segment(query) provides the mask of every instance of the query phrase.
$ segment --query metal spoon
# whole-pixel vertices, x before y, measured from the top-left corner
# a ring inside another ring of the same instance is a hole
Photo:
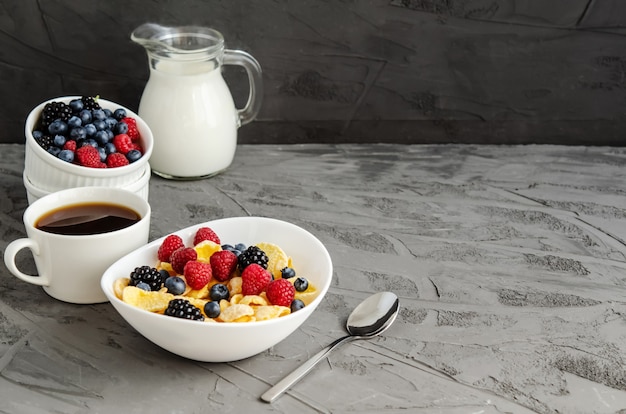
[[[317,363],[323,359],[332,351],[344,343],[357,339],[365,339],[373,337],[385,331],[394,322],[399,310],[399,298],[392,292],[381,292],[368,297],[355,308],[347,319],[346,328],[349,334],[335,341],[316,354],[264,393],[261,397],[264,402],[271,403],[307,374]]]

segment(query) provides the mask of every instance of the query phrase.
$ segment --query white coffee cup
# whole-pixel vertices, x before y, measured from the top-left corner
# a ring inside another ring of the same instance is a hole
[[[151,210],[149,203],[137,194],[120,188],[102,187],[80,187],[55,192],[41,198],[30,205],[22,216],[28,238],[16,239],[8,245],[4,254],[4,262],[12,274],[22,280],[40,286],[52,297],[62,301],[79,304],[85,304],[106,302],[107,299],[100,286],[100,279],[107,268],[121,257],[146,244],[149,237]],[[100,203],[121,206],[136,212],[140,219],[126,228],[95,234],[79,235],[58,234],[44,231],[36,227],[39,220],[50,212],[76,205]],[[31,250],[39,276],[28,275],[18,269],[15,258],[19,251],[26,248]]]

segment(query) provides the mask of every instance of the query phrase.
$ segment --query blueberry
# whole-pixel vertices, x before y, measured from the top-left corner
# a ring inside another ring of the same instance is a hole
[[[56,157],[57,156],[58,156],[61,151],[60,147],[52,146],[48,148],[47,152],[48,152]]]
[[[96,134],[97,130],[95,126],[93,123],[89,123],[85,125],[84,126],[87,137],[92,137]]]
[[[64,161],[71,163],[74,161],[74,152],[70,150],[61,150],[59,154],[58,153],[58,158]]]
[[[126,155],[126,157],[130,163],[132,163],[140,159],[142,155],[140,151],[135,149],[131,149],[133,150],[128,151]]]
[[[74,128],[70,130],[70,138],[75,140],[84,139],[87,137],[86,129],[84,127],[80,126]]]
[[[69,118],[67,122],[69,129],[74,128],[82,126],[82,120],[77,116],[73,116]]]
[[[303,301],[299,299],[294,299],[291,303],[290,308],[292,313],[297,311],[305,307],[305,305]]]
[[[140,289],[150,292],[151,290],[151,288],[149,284],[144,282],[140,282],[135,285],[135,286]]]
[[[93,139],[84,139],[77,141],[77,148],[87,145],[93,146],[94,148],[98,148],[98,146],[97,142]]]
[[[65,136],[61,135],[55,135],[53,139],[53,144],[56,146],[61,148],[65,144],[67,140]]]
[[[117,108],[113,113],[113,117],[118,120],[120,120],[126,117],[126,113],[125,109],[121,108]]]
[[[113,117],[113,113],[110,109],[106,108],[104,108],[102,109],[105,114],[106,117],[109,118]]]
[[[87,124],[92,122],[92,115],[90,110],[84,109],[79,112],[78,116],[81,120],[83,124]]]
[[[181,295],[186,289],[186,285],[183,279],[177,276],[166,277],[164,284],[168,292],[174,295]]]
[[[161,275],[163,280],[167,280],[166,279],[171,276],[170,275],[168,271],[164,269],[162,269],[158,271]]]
[[[109,142],[104,145],[104,146],[106,153],[109,154],[117,152],[117,150],[114,144],[110,142]]]
[[[96,120],[100,121],[104,121],[106,118],[107,117],[105,113],[102,109],[95,109],[91,111],[92,118],[95,122]]]
[[[100,131],[95,132],[94,139],[99,145],[104,146],[110,141],[108,133],[106,131],[100,130]]]
[[[204,306],[204,311],[207,317],[211,318],[215,318],[219,316],[221,312],[221,309],[219,304],[220,303],[211,301],[212,302],[207,302]]]
[[[112,130],[108,129],[110,130],[106,130],[107,133],[109,137],[109,140],[112,140],[114,137],[115,136]]]
[[[281,269],[281,274],[282,278],[287,279],[291,278],[296,276],[295,270],[289,267],[284,267],[286,268]]]
[[[225,244],[223,245],[222,246],[222,250],[227,250],[233,253],[238,257],[241,253],[241,250],[236,249],[235,247],[230,244]]]
[[[294,282],[294,286],[296,291],[301,292],[307,290],[309,284],[307,279],[303,277],[298,277]]]
[[[114,133],[114,134],[118,135],[119,134],[124,134],[128,133],[128,125],[124,122],[116,122],[113,127],[112,129]]]
[[[223,299],[228,299],[230,295],[230,293],[227,286],[223,284],[218,283],[211,286],[211,287],[209,291],[209,296],[212,301],[214,301],[218,302]]]
[[[97,132],[98,131],[106,130],[107,129],[106,124],[107,123],[103,120],[96,120],[94,119],[92,123],[96,128]]]
[[[106,162],[107,155],[108,155],[103,147],[98,146],[97,149],[99,153],[101,162]]]
[[[116,119],[111,116],[109,117],[108,117],[104,120],[107,126],[107,129],[113,129],[118,122]]]
[[[67,133],[68,129],[68,125],[64,122],[60,120],[54,120],[48,127],[48,132],[52,135],[56,135],[58,134],[63,135]]]
[[[243,243],[238,243],[234,246],[235,248],[235,249],[240,251],[242,252],[246,250],[247,246]]]
[[[43,133],[42,131],[38,130],[34,130],[32,133],[34,139],[37,140],[42,138],[44,134]]]
[[[82,100],[80,99],[74,99],[69,102],[69,106],[74,113],[77,113],[83,110],[84,106]]]

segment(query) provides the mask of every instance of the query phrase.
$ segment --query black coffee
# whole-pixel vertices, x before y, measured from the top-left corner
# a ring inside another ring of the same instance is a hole
[[[51,233],[67,235],[90,235],[110,232],[122,229],[130,226],[137,222],[141,219],[140,215],[135,211],[127,207],[114,204],[97,202],[99,203],[84,203],[67,206],[48,212],[36,221],[35,227],[43,231]]]

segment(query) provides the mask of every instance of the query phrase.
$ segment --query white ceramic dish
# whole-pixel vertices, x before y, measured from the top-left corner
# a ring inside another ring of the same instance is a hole
[[[186,320],[148,312],[127,304],[116,297],[113,288],[114,281],[120,277],[127,277],[136,266],[155,265],[157,260],[157,251],[165,236],[125,256],[106,270],[101,280],[101,288],[113,306],[128,323],[146,338],[164,349],[186,358],[206,362],[222,362],[240,360],[260,353],[281,341],[296,330],[310,316],[320,303],[330,287],[333,271],[330,255],[322,243],[311,233],[293,224],[271,218],[255,217],[233,217],[198,224],[176,232],[189,246],[198,227],[209,226],[217,233],[223,243],[234,244],[240,242],[250,245],[264,241],[274,243],[282,247],[293,260],[297,273],[308,278],[319,290],[319,294],[310,304],[298,311],[280,318],[265,321],[242,323],[212,323]]]
[[[151,170],[150,165],[146,163],[141,177],[136,182],[119,188],[125,189],[141,196],[144,200],[148,201],[149,197],[149,183],[151,176]],[[23,177],[23,182],[27,192],[27,198],[29,205],[40,198],[55,191],[49,191],[43,190],[35,186],[26,174],[24,170]]]
[[[77,96],[68,96],[51,99],[38,105],[28,115],[25,125],[25,172],[31,183],[38,189],[51,192],[74,187],[93,186],[122,187],[136,183],[144,173],[153,149],[153,135],[147,124],[135,113],[122,105],[102,99],[97,100],[101,107],[111,109],[124,108],[129,116],[134,117],[137,122],[137,127],[141,136],[140,142],[144,150],[143,156],[135,162],[123,167],[101,169],[97,168],[89,168],[63,161],[51,155],[38,144],[33,137],[32,132],[40,118],[42,110],[47,103],[55,101],[69,103],[72,99],[81,98]]]

